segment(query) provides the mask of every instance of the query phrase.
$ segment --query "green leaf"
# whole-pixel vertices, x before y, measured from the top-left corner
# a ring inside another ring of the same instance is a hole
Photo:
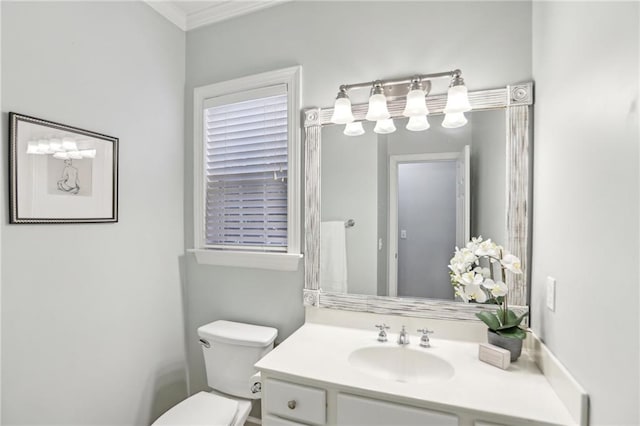
[[[498,329],[506,329],[519,326],[524,318],[528,315],[528,311],[519,317],[517,316],[515,312],[511,310],[507,310],[507,317],[506,322],[503,323],[502,318],[503,320],[503,309],[499,309],[497,314],[499,319],[501,323],[501,327]]]
[[[476,316],[487,325],[490,330],[495,331],[500,328],[501,324],[498,318],[495,313],[487,311],[483,311],[475,314]]]
[[[497,334],[504,337],[509,338],[519,339],[522,340],[526,338],[526,332],[520,328],[518,327],[511,327],[513,328],[509,328],[500,330],[496,330]]]

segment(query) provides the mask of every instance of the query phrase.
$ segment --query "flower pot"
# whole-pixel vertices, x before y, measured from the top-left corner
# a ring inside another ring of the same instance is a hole
[[[510,359],[511,363],[515,361],[520,357],[522,349],[523,342],[521,339],[513,338],[509,338],[498,335],[497,333],[487,329],[488,333],[488,343],[509,350],[511,354]]]

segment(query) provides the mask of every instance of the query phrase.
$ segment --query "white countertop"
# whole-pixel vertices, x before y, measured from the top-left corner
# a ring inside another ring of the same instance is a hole
[[[359,371],[349,364],[348,357],[356,349],[371,346],[396,346],[394,333],[390,335],[389,342],[381,343],[376,340],[376,331],[307,323],[257,363],[256,368],[261,371],[297,377],[302,379],[321,382],[343,388],[360,390],[378,394],[420,402],[429,402],[435,408],[454,411],[458,409],[482,411],[555,425],[571,425],[575,422],[544,376],[526,353],[505,371],[480,361],[478,357],[478,343],[431,338],[431,348],[420,348],[418,335],[411,333],[411,348],[427,351],[448,361],[456,371],[451,379],[424,384],[399,382],[373,377]]]

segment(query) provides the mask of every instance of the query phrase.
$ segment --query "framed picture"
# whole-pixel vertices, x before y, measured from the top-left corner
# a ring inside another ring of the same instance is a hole
[[[93,223],[118,221],[118,138],[44,120],[16,113],[9,112],[10,142],[10,223],[20,224],[47,223]]]

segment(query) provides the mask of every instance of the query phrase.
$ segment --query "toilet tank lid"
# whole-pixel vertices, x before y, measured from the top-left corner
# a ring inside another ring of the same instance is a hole
[[[198,334],[200,337],[214,341],[246,346],[266,347],[272,344],[277,335],[277,329],[270,327],[235,322],[223,320],[220,320],[204,325],[198,328]]]

